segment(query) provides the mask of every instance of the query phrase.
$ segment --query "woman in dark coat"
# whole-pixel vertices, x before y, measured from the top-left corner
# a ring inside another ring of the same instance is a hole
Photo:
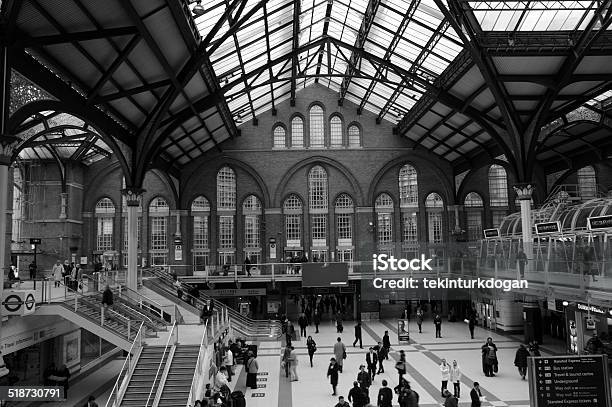
[[[327,376],[330,380],[330,382],[332,386],[333,392],[332,396],[336,396],[336,389],[338,382],[339,371],[339,367],[337,363],[335,358],[331,358],[329,368],[328,366]]]
[[[521,344],[516,353],[514,364],[517,367],[522,378],[524,381],[527,371],[527,359],[530,355],[529,351],[526,349],[525,345]]]
[[[494,371],[498,363],[497,357],[496,355],[497,351],[497,347],[493,342],[491,337],[489,337],[486,342],[481,348],[482,353],[482,357],[483,369],[485,376],[490,377],[494,377]]]
[[[313,356],[316,350],[316,343],[312,337],[310,336],[309,335],[306,343],[310,361],[311,367],[313,367]]]

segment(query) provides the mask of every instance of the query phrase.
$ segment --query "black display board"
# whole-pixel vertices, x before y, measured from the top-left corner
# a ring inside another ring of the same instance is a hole
[[[331,287],[344,285],[348,285],[348,267],[347,263],[325,263],[311,262],[311,263],[302,263],[302,287]]]
[[[607,355],[589,355],[585,356],[571,356],[537,357],[529,358],[529,375],[530,401],[532,407],[572,406],[589,407],[612,407],[610,400],[610,389],[607,365]]]

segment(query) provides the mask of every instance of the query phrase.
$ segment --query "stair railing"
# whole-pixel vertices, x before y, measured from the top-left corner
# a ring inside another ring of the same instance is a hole
[[[144,323],[141,321],[138,332],[129,350],[126,358],[113,388],[106,403],[106,407],[116,407],[126,388],[134,368],[137,361],[135,357],[136,352],[142,348],[144,327]]]
[[[154,393],[155,386],[161,370],[165,363],[171,363],[171,361],[166,361],[166,355],[168,352],[171,345],[173,346],[178,344],[178,325],[174,322],[170,331],[168,339],[165,346],[163,354],[161,359],[154,379],[146,402],[144,407],[149,407],[149,402],[151,401],[151,397]],[[172,344],[170,343],[172,339]]]

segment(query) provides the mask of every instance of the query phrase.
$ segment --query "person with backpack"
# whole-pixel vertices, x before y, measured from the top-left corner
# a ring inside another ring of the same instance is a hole
[[[386,380],[382,380],[382,385],[383,387],[379,390],[378,399],[378,407],[392,407],[393,392],[392,391],[389,387],[387,387],[388,384]]]
[[[316,343],[312,337],[310,336],[309,335],[306,343],[310,361],[311,367],[313,367],[313,356],[317,349],[316,347]]]

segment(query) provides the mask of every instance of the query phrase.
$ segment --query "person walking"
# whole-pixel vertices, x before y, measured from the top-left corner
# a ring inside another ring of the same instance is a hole
[[[232,371],[234,363],[233,362],[233,354],[229,347],[225,347],[224,350],[225,350],[225,354],[223,358],[223,364],[226,368],[227,372],[228,382],[231,382],[232,378]]]
[[[453,393],[454,397],[459,398],[460,398],[460,381],[462,374],[460,369],[456,360],[453,360],[452,367],[451,365],[450,372],[450,380],[452,383],[454,388]]]
[[[354,380],[353,384],[353,388],[351,388],[348,394],[348,401],[353,403],[353,407],[363,407],[366,405],[367,401],[364,394],[362,389],[359,386],[359,382]]]
[[[306,337],[306,328],[308,324],[307,319],[305,313],[302,313],[298,319],[298,324],[300,328],[300,336],[302,337]]]
[[[382,380],[382,385],[383,387],[379,390],[378,397],[378,407],[392,407],[392,402],[393,394],[392,390],[388,387],[387,386],[388,384],[386,380]]]
[[[384,348],[385,348],[385,359],[388,360],[388,356],[390,349],[391,345],[389,336],[388,331],[385,331],[382,339],[383,339],[382,343]]]
[[[109,308],[112,309],[113,303],[113,294],[108,284],[107,284],[104,291],[102,295],[102,325],[104,322]]]
[[[368,373],[371,375],[372,381],[374,380],[376,373],[376,369],[377,365],[378,357],[376,353],[372,347],[371,348],[370,346],[369,351],[366,355],[366,361],[368,369]]]
[[[406,372],[406,361],[405,354],[404,350],[400,350],[400,358],[396,363],[395,367],[398,372],[399,376],[399,382],[401,382],[403,378],[403,376]]]
[[[256,379],[259,367],[255,356],[252,351],[248,351],[247,355],[248,357],[246,365],[247,377],[246,386],[252,389],[257,389],[257,381]]]
[[[357,323],[354,328],[355,339],[353,343],[353,347],[355,347],[357,342],[359,342],[361,350],[362,348],[363,350],[362,341],[362,331],[361,322],[357,322]]]
[[[369,402],[369,389],[372,383],[371,375],[365,371],[365,365],[359,365],[359,372],[357,376],[357,382],[359,383],[361,391],[364,395],[365,401],[364,399],[364,404]]]
[[[316,308],[313,317],[313,323],[314,323],[316,328],[316,332],[314,333],[319,333],[319,326],[321,319],[319,310],[320,309]]]
[[[520,249],[518,253],[516,258],[518,263],[520,273],[520,277],[523,278],[525,277],[525,267],[528,262],[528,259],[526,255],[522,249]]]
[[[336,316],[336,323],[337,333],[342,333],[343,331],[343,326],[342,315],[339,311]]]
[[[289,379],[290,366],[290,362],[291,346],[289,343],[284,349],[283,353],[282,362],[284,363],[284,367],[287,379],[288,377]]]
[[[422,333],[422,326],[424,314],[422,308],[419,307],[416,312],[416,316],[417,324],[419,329],[419,333]]]
[[[35,261],[32,261],[29,265],[29,270],[30,280],[34,280],[36,277],[37,269],[37,265]]]
[[[445,399],[445,401],[443,405],[445,407],[458,407],[458,399],[451,394],[449,390],[445,390],[443,394],[443,396]]]
[[[527,364],[528,358],[530,354],[524,344],[520,344],[515,356],[514,364],[518,369],[519,373],[521,377],[524,381],[527,373]]]
[[[435,328],[435,332],[436,338],[442,338],[441,333],[442,318],[441,317],[437,312],[433,320]]]
[[[327,378],[329,378],[333,391],[332,396],[336,396],[336,390],[338,383],[339,374],[340,368],[335,358],[331,358],[330,360],[330,364],[327,371]]]
[[[346,348],[344,344],[342,342],[340,336],[339,338],[338,336],[337,341],[334,345],[333,350],[336,362],[338,366],[338,370],[341,374],[342,373],[343,367],[343,362],[345,358],[346,360]]]
[[[377,374],[379,374],[384,373],[383,360],[385,359],[386,353],[386,349],[383,347],[382,342],[379,341],[377,345],[374,348],[377,354],[378,362],[379,366]]]
[[[450,366],[451,365],[447,364],[446,359],[442,359],[440,367],[441,375],[441,394],[444,398],[444,394],[447,389],[448,382],[450,378]]]
[[[290,380],[293,381],[298,381],[297,369],[298,363],[298,358],[293,346],[290,347],[291,351],[289,355],[289,359],[288,360],[290,364]]]
[[[468,321],[468,325],[471,338],[472,339],[474,339],[474,333],[476,322],[476,318],[474,314],[475,313],[471,313]]]
[[[316,347],[316,343],[312,337],[308,335],[307,341],[306,343],[310,361],[311,367],[313,367],[313,356],[317,349]]]
[[[479,384],[480,383],[474,381],[472,390],[470,392],[471,403],[471,407],[481,407],[482,404],[481,399],[482,395]]]
[[[494,373],[497,369],[498,362],[496,352],[497,354],[497,347],[493,342],[491,337],[487,337],[487,342],[481,347],[482,357],[483,369],[485,376],[490,377],[495,377]]]
[[[58,259],[56,263],[53,267],[52,269],[52,273],[54,281],[54,287],[59,287],[62,279],[62,276],[63,268],[61,264],[61,261]]]

